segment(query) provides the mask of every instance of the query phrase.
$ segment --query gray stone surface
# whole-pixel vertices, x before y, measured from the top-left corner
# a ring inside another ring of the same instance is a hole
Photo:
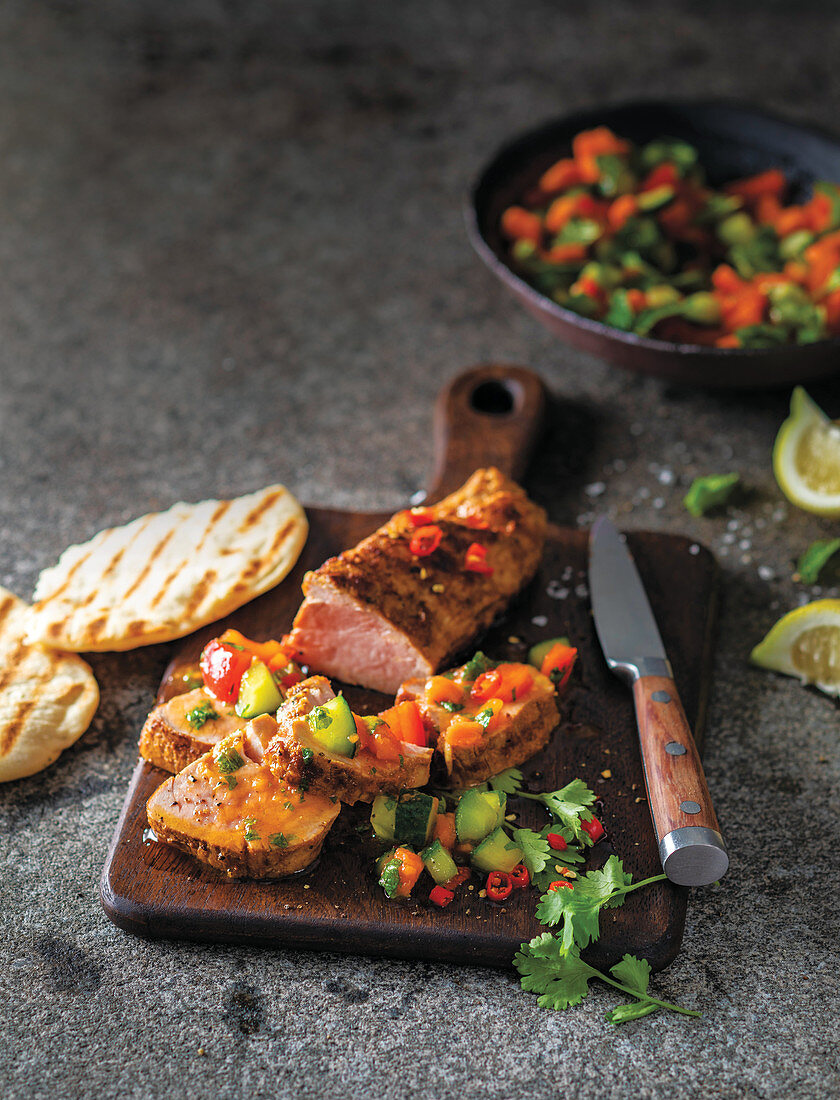
[[[791,581],[791,559],[811,540],[837,528],[784,505],[768,457],[788,396],[685,392],[630,376],[555,343],[511,302],[469,252],[459,209],[469,178],[503,137],[572,107],[642,94],[740,96],[836,126],[838,22],[821,3],[536,3],[191,3],[15,1],[0,11],[0,583],[29,598],[38,570],[101,527],[180,500],[247,491],[280,478],[305,501],[359,508],[399,506],[428,473],[430,403],[455,370],[482,360],[525,362],[541,370],[557,398],[556,422],[532,485],[557,521],[584,523],[597,505],[631,526],[689,533],[716,551],[723,570],[723,608],[706,750],[707,772],[734,861],[727,880],[692,897],[682,955],[654,983],[665,997],[703,1009],[701,1021],[658,1015],[614,1031],[602,1019],[614,996],[598,987],[579,1010],[543,1013],[509,974],[446,966],[140,941],[112,928],[97,905],[96,884],[135,758],[137,731],[173,647],[92,658],[103,700],[90,732],[48,772],[0,790],[2,939],[0,1093],[5,1097],[482,1097],[818,1097],[838,1095],[838,716],[832,700],[746,665],[748,650],[782,611],[818,594]],[[679,504],[693,474],[739,469],[750,494],[729,516],[693,521]],[[834,383],[813,392],[837,416],[840,392]]]

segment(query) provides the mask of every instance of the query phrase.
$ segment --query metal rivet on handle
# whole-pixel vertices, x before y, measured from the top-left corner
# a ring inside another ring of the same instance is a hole
[[[699,804],[693,801],[688,800],[683,802],[680,804],[680,808],[684,813],[691,814],[696,814],[700,812],[701,808]]]
[[[678,742],[672,741],[665,745],[666,752],[671,755],[678,756],[684,755],[687,751],[686,747]]]
[[[661,703],[668,703],[672,700],[670,695],[667,691],[661,690],[653,692],[651,697],[653,701]]]

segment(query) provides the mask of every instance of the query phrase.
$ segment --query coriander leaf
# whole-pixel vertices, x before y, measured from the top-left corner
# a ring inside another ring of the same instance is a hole
[[[288,846],[289,840],[282,832],[277,832],[279,833],[270,834],[269,838],[269,842],[272,847],[283,849]]]
[[[570,830],[574,839],[590,846],[592,842],[581,826],[581,821],[589,821],[594,815],[586,808],[595,801],[595,795],[581,779],[575,779],[560,790],[535,794],[526,794],[522,791],[522,796],[542,802],[553,816]]]
[[[840,547],[840,538],[825,540],[818,540],[812,543],[800,557],[797,563],[795,578],[806,584],[815,584],[818,579],[820,572]]]
[[[623,894],[626,888],[632,884],[632,874],[624,871],[622,861],[612,854],[602,868],[590,871],[579,879],[576,884],[583,892],[600,899],[601,903],[611,908],[623,905]]]
[[[436,705],[449,712],[458,712],[464,709],[464,704],[446,700],[441,700]]]
[[[570,949],[574,943],[583,948],[599,937],[599,913],[603,906],[614,907],[623,903],[624,893],[632,881],[632,875],[624,871],[620,860],[615,856],[611,856],[604,867],[570,881],[572,889],[563,888],[545,893],[538,904],[536,915],[541,922],[552,927],[562,923],[561,942],[565,949]]]
[[[516,794],[520,791],[523,778],[522,772],[516,768],[509,768],[495,776],[490,777],[488,784],[492,790],[509,794]]]
[[[610,1023],[616,1025],[646,1016],[660,1010],[660,1006],[654,1002],[646,1001],[637,1001],[621,1005],[605,1013],[605,1019]]]
[[[215,761],[221,775],[227,775],[238,770],[244,766],[245,762],[243,758],[235,748],[220,741],[214,756]]]
[[[256,819],[252,817],[245,819],[245,825],[246,827],[244,837],[246,841],[255,841],[260,840],[260,835],[255,831]]]
[[[713,508],[720,507],[726,504],[740,479],[737,473],[711,475],[695,478],[683,501],[685,507],[694,517],[700,517]]]
[[[572,889],[562,888],[545,893],[537,906],[536,914],[541,923],[551,926],[562,924],[560,942],[564,950],[571,950],[576,944],[583,948],[599,937],[599,915],[602,902],[596,895],[589,894],[578,889],[578,880],[574,880],[570,882]]]
[[[562,1010],[580,1003],[587,994],[589,980],[598,973],[581,960],[577,950],[565,951],[557,939],[549,933],[544,933],[523,946],[514,958],[514,964],[521,976],[521,985],[524,990],[540,994],[538,1001],[540,1007]]]
[[[619,983],[645,994],[648,988],[651,971],[649,963],[644,959],[640,959],[630,954],[625,954],[620,962],[610,968],[610,972]]]
[[[316,706],[306,717],[307,721],[311,729],[316,731],[327,729],[332,723],[332,719],[328,711],[322,706]]]
[[[528,828],[518,828],[513,830],[513,839],[516,844],[523,852],[523,861],[532,877],[545,868],[547,863],[551,861],[554,853],[543,835]]]

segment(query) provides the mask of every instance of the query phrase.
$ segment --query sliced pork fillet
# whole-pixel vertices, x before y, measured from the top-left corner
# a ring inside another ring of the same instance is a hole
[[[400,512],[372,535],[304,577],[304,599],[285,643],[298,660],[331,677],[393,695],[404,680],[431,675],[462,651],[533,577],[542,554],[546,528],[545,512],[517,485],[495,468],[477,470],[459,490],[422,512],[423,527],[419,528],[417,512]],[[441,538],[431,553],[416,552],[418,531],[437,528]]]

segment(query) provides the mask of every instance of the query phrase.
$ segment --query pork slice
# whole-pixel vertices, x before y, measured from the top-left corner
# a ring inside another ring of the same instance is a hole
[[[267,765],[286,781],[304,786],[306,790],[335,796],[345,803],[370,802],[380,793],[398,793],[402,790],[426,785],[428,779],[433,749],[402,743],[398,760],[381,760],[372,753],[360,749],[350,758],[329,752],[315,736],[306,718],[311,710],[335,696],[325,677],[316,676],[295,685],[277,715],[277,733],[266,749],[265,758]]]
[[[223,738],[245,725],[245,720],[236,715],[232,706],[221,703],[203,687],[176,696],[152,709],[142,729],[139,747],[140,755],[150,763],[166,771],[177,773],[209,750]],[[210,707],[217,717],[207,719],[200,726],[186,717],[190,712],[205,706]]]
[[[499,716],[501,720],[485,735],[479,745],[472,747],[453,745],[447,740],[446,731],[454,716],[452,712],[428,700],[425,681],[414,679],[402,685],[397,695],[397,702],[412,700],[416,702],[423,716],[436,732],[436,752],[443,759],[452,787],[459,788],[473,786],[508,768],[517,767],[545,747],[559,719],[554,686],[548,678],[533,669],[533,686],[522,698],[504,704]],[[481,710],[484,704],[468,706],[460,713],[466,716]]]
[[[165,781],[147,802],[147,819],[158,840],[171,844],[230,877],[271,878],[289,874],[309,865],[318,855],[326,837],[341,808],[339,802],[319,793],[301,791],[273,773],[263,761],[264,750],[277,729],[277,723],[266,714],[225,738],[214,748]]]

